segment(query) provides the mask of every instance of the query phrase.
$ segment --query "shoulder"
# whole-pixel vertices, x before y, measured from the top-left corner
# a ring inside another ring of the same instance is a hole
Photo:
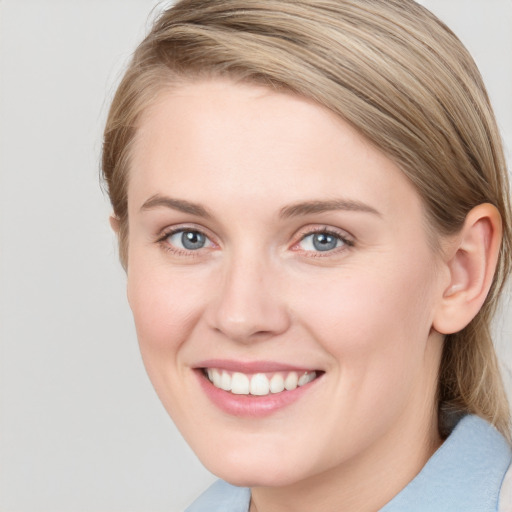
[[[509,507],[498,509],[500,499],[503,507],[508,507],[503,500],[505,491],[502,487],[506,473],[510,466],[512,458],[511,448],[501,434],[486,421],[476,416],[468,415],[459,422],[453,431],[416,477],[392,500],[383,508],[381,512],[399,512],[409,510],[420,512],[429,512],[433,510],[442,510],[446,512],[458,512],[462,510],[485,512],[512,512]]]
[[[188,507],[185,512],[248,512],[250,501],[250,489],[234,486],[220,480],[213,484]]]

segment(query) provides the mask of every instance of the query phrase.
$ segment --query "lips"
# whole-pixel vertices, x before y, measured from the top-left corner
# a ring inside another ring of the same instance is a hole
[[[319,370],[309,369],[269,362],[238,362],[222,360],[212,360],[203,362],[195,368],[201,387],[213,404],[230,415],[250,417],[263,417],[273,413],[295,402],[314,388],[325,372]]]

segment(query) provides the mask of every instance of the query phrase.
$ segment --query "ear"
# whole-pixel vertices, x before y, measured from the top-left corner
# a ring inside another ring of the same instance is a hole
[[[482,306],[491,286],[498,258],[502,235],[502,226],[501,217],[498,211],[493,205],[486,203],[477,206],[468,213],[462,229],[449,243],[448,255],[444,264],[448,270],[449,282],[443,289],[443,294],[434,315],[433,328],[443,334],[450,334],[462,330],[476,315]]]
[[[117,234],[119,234],[120,226],[119,218],[117,216],[113,215],[112,214],[109,218],[110,225],[113,231]]]

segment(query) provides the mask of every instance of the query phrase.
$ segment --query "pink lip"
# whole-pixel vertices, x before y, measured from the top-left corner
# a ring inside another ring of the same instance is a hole
[[[295,371],[299,372],[314,371],[316,368],[307,368],[269,361],[257,361],[247,362],[222,359],[210,359],[198,363],[195,367],[198,368],[213,368],[222,369],[233,372],[239,372],[249,374],[259,373]]]
[[[195,373],[203,390],[212,403],[225,412],[232,416],[254,418],[262,418],[270,415],[288,406],[297,401],[311,390],[315,388],[315,384],[321,379],[321,376],[309,383],[293,390],[263,396],[241,395],[234,394],[215,387],[204,374],[202,370],[196,370]],[[222,365],[207,365],[211,368],[223,368],[231,370]],[[260,372],[270,370],[263,370],[258,366]],[[282,365],[278,369],[283,370]],[[251,370],[246,373],[253,373]],[[241,367],[237,365],[237,370]],[[269,371],[279,371],[273,369]]]

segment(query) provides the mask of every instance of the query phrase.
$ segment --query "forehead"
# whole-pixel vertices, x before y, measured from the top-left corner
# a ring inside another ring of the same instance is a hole
[[[288,93],[274,91],[265,87],[217,79],[185,84],[162,92],[153,106],[143,114],[133,148],[128,194],[132,206],[141,205],[149,196],[165,193],[200,202],[212,202],[214,193],[221,201],[242,198],[241,204],[247,209],[250,200],[275,199],[275,205],[310,199],[314,196],[329,197],[348,196],[352,199],[376,203],[383,210],[396,208],[397,199],[401,202],[400,208],[419,204],[418,195],[396,165],[338,116],[311,100]]]

